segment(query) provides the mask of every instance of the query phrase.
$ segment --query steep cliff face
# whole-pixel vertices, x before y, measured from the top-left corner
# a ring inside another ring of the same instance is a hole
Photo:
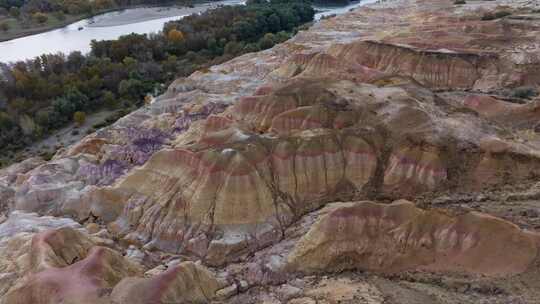
[[[539,102],[506,93],[520,86],[538,87],[540,79],[537,72],[540,20],[533,4],[500,0],[459,5],[447,0],[427,1],[387,1],[319,22],[286,42],[264,52],[248,54],[174,82],[156,101],[59,153],[50,161],[29,160],[0,172],[0,201],[10,221],[21,211],[76,219],[87,226],[15,237],[0,240],[0,255],[9,257],[2,271],[15,279],[0,286],[7,303],[56,303],[62,299],[76,303],[147,303],[230,301],[234,303],[312,303],[325,300],[333,304],[342,294],[365,296],[366,303],[381,303],[383,298],[399,299],[401,293],[411,303],[473,303],[481,296],[504,304],[524,290],[526,303],[540,293],[540,284],[533,277],[538,273],[537,190],[530,188],[540,174]],[[327,289],[302,274],[353,270],[347,274],[333,274]],[[459,281],[456,292],[448,281],[437,287],[429,284],[432,275]],[[512,15],[493,20],[481,20],[484,12],[507,10]],[[360,285],[357,270],[381,273],[384,279],[367,277]],[[28,255],[28,265],[17,269],[13,255]],[[381,204],[405,198],[417,203],[405,202]],[[406,271],[412,274],[393,280],[397,274]],[[295,278],[296,285],[278,286]],[[46,292],[51,285],[57,292]]]

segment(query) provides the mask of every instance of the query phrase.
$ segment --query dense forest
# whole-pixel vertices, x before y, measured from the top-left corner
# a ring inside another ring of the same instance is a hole
[[[315,13],[309,2],[302,0],[270,0],[251,0],[245,5],[221,7],[165,24],[162,32],[149,35],[132,34],[108,41],[93,41],[89,55],[80,53],[43,55],[27,61],[0,65],[0,153],[6,162],[17,157],[17,152],[31,143],[72,122],[83,122],[86,116],[101,109],[119,110],[118,116],[123,115],[143,104],[146,96],[160,93],[170,81],[244,53],[265,49],[289,38],[300,25],[312,21]]]

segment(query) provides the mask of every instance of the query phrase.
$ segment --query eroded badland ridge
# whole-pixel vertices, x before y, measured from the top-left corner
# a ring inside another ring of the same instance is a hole
[[[0,171],[0,196],[5,220],[0,226],[0,295],[3,303],[377,303],[540,303],[540,234],[536,231],[540,225],[540,100],[533,95],[540,82],[540,7],[538,1],[472,1],[459,5],[447,0],[421,1],[386,1],[320,22],[285,43],[263,52],[248,54],[173,83],[167,93],[148,106],[133,113],[62,152],[47,163],[33,158]]]

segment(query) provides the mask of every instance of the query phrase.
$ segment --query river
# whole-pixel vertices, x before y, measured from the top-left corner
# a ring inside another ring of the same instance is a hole
[[[89,52],[91,40],[115,39],[122,35],[133,33],[145,34],[160,31],[165,23],[195,13],[199,13],[219,5],[238,5],[246,2],[243,0],[223,0],[210,3],[203,3],[197,4],[192,8],[160,7],[136,8],[107,13],[82,20],[58,29],[7,41],[0,42],[0,62],[9,62],[29,59],[43,54],[63,52],[67,54],[73,51]],[[343,13],[355,7],[368,3],[374,2],[374,0],[365,0],[361,2],[353,2],[346,6],[329,7],[315,6],[318,11],[315,17],[317,21],[323,16]]]

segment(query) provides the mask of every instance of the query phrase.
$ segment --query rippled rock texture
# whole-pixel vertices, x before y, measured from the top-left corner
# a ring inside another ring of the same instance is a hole
[[[23,237],[14,233],[0,236],[0,255],[7,258],[0,284],[4,303],[203,303],[211,301],[238,303],[349,303],[382,303],[385,298],[410,303],[475,303],[479,299],[503,304],[516,300],[533,303],[540,293],[537,265],[539,214],[537,187],[531,187],[540,175],[539,99],[533,96],[539,85],[540,18],[537,1],[473,1],[459,6],[448,0],[386,1],[319,22],[290,40],[267,51],[248,54],[174,82],[156,101],[60,152],[50,161],[31,159],[0,171],[0,199],[4,225],[15,225],[40,215],[52,231],[28,231]],[[310,279],[309,273],[330,275],[326,283]],[[504,11],[504,17],[486,20],[484,14]],[[334,206],[336,201],[355,202],[365,200],[374,201]],[[398,198],[412,201],[388,204]]]
[[[413,203],[406,201],[398,201],[388,205],[362,202],[339,208],[322,217],[298,243],[289,257],[291,267],[309,272],[350,269],[358,269],[385,272],[396,272],[413,269],[419,269],[435,271],[460,271],[490,275],[506,275],[524,272],[531,264],[537,255],[538,235],[528,233],[521,230],[515,225],[487,215],[472,212],[455,216],[432,210],[426,211],[416,208]]]

